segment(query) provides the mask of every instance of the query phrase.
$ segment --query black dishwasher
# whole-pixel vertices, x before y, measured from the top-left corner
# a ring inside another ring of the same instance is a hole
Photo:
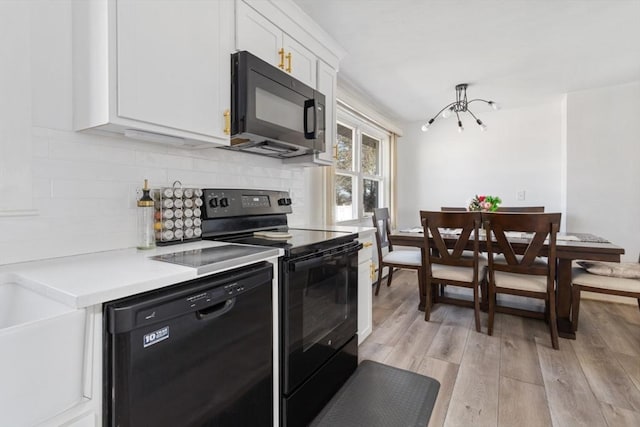
[[[151,426],[273,426],[273,369],[272,264],[260,263],[251,266],[107,303],[104,307],[105,330],[104,355],[104,425],[124,427]]]

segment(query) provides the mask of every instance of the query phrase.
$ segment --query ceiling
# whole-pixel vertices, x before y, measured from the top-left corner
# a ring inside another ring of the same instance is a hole
[[[513,108],[550,101],[564,93],[640,80],[640,0],[480,0],[293,0],[335,39],[348,52],[340,64],[339,78],[374,101],[378,111],[397,121],[411,121],[424,120],[455,99],[454,85],[469,82],[468,97],[494,100],[503,108]],[[490,108],[482,103],[473,109],[478,113]]]

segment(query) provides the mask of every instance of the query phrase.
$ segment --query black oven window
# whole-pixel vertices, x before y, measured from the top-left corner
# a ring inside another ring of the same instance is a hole
[[[348,265],[340,260],[332,260],[334,261],[307,271],[307,282],[303,292],[303,325],[302,329],[303,333],[302,342],[304,352],[317,343],[321,343],[328,334],[343,323],[349,317],[348,290]]]

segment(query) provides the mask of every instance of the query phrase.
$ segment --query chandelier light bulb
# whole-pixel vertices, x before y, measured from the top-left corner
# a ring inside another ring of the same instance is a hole
[[[436,119],[432,118],[425,124],[421,127],[421,130],[424,132],[428,131],[429,128],[434,121]]]
[[[462,125],[462,122],[460,121],[458,121],[458,132],[461,133],[462,133],[464,129]]]
[[[488,101],[489,105],[494,109],[492,110],[499,110],[500,108],[500,107],[497,103],[493,101]]]
[[[447,108],[442,112],[442,116],[443,118],[447,118],[451,116],[452,112],[452,110],[451,108]]]
[[[487,127],[480,119],[477,119],[476,121],[479,126],[481,131],[483,132],[486,131]]]

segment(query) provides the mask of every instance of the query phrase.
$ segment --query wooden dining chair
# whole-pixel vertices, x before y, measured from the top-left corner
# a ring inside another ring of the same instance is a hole
[[[504,307],[499,311],[536,318],[546,319],[549,324],[552,345],[554,349],[559,349],[556,319],[555,288],[556,262],[556,236],[559,230],[561,217],[561,213],[533,213],[529,214],[507,213],[482,213],[487,235],[488,265],[488,289],[489,311],[488,334],[492,336],[496,305],[496,294],[501,293],[545,300],[545,313],[540,312]],[[521,245],[509,241],[506,234],[510,232],[533,233],[529,241],[524,239]],[[548,239],[547,252],[543,252],[546,238]],[[517,255],[514,248],[520,246]],[[502,253],[501,257],[496,257],[496,253]],[[538,258],[546,255],[546,259]]]
[[[501,212],[522,213],[541,213],[545,212],[545,206],[519,206],[517,207],[498,207],[497,212]]]
[[[439,284],[469,288],[473,290],[473,301],[442,297],[438,297],[438,302],[445,302],[474,307],[476,331],[480,332],[480,301],[479,290],[481,274],[479,270],[484,269],[484,258],[479,258],[479,228],[481,221],[481,212],[455,212],[421,211],[420,215],[424,231],[425,246],[424,257],[425,281],[423,290],[425,294],[425,320],[429,321],[433,288]],[[456,234],[455,242],[451,240],[451,235],[447,235],[447,242],[443,237],[443,229],[461,229],[460,234]],[[472,251],[465,250],[472,238]]]
[[[636,298],[640,310],[640,257],[637,263],[615,263],[593,262],[577,262],[587,268],[574,268],[572,272],[572,297],[571,320],[573,333],[577,331],[578,327],[581,291],[585,291],[620,296]]]
[[[378,275],[376,285],[375,295],[378,296],[384,267],[388,267],[387,286],[389,287],[392,280],[394,269],[413,269],[417,271],[418,277],[419,289],[422,289],[422,281],[423,277],[422,272],[422,257],[420,251],[410,250],[394,250],[389,238],[390,234],[390,218],[388,208],[379,208],[373,210],[373,223],[376,230],[375,234],[378,254]],[[388,252],[383,252],[386,247]]]

